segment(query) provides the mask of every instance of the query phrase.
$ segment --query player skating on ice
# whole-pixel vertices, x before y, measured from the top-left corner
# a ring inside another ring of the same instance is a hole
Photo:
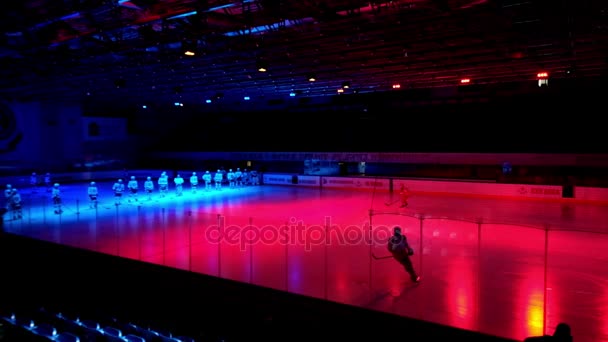
[[[87,192],[89,199],[89,208],[91,209],[95,209],[97,208],[98,200],[98,188],[96,184],[96,182],[92,181],[89,185],[87,191]]]
[[[396,226],[393,230],[393,236],[389,240],[387,246],[388,251],[392,254],[393,258],[401,264],[409,275],[411,280],[414,282],[419,282],[421,278],[417,274],[414,268],[410,258],[414,254],[414,250],[408,245],[407,238],[403,235],[400,227]]]
[[[193,172],[191,177],[190,178],[191,190],[193,194],[196,194],[197,189],[198,185],[198,177],[196,173],[197,172]]]
[[[154,188],[154,184],[150,176],[149,178],[149,175],[144,183],[144,189],[148,197],[148,201],[152,199],[152,195]]]
[[[163,171],[161,174],[161,175],[158,180],[159,189],[160,197],[163,198],[165,197],[168,191],[168,182],[169,182],[167,173]]]
[[[212,177],[209,171],[205,171],[204,176],[203,174],[202,178],[205,184],[205,188],[208,192],[211,188]]]
[[[176,193],[177,197],[181,197],[183,193],[183,188],[184,180],[179,173],[174,179],[174,182],[176,186]]]
[[[138,182],[135,177],[136,176],[131,176],[129,181],[127,185],[127,187],[129,191],[129,198],[128,202],[131,202],[131,200],[138,201],[137,195],[138,191]]]
[[[221,190],[223,178],[222,172],[218,169],[214,176],[215,189],[217,190]]]
[[[59,183],[55,183],[51,191],[52,200],[54,208],[54,213],[56,214],[60,214],[62,213],[61,202],[61,196],[60,185]]]
[[[399,195],[401,204],[400,208],[404,208],[408,206],[408,200],[410,196],[410,192],[408,188],[403,184],[401,184],[400,189]]]
[[[112,188],[113,192],[114,192],[115,204],[117,206],[121,204],[121,199],[125,189],[125,186],[122,179],[118,179],[114,184]]]

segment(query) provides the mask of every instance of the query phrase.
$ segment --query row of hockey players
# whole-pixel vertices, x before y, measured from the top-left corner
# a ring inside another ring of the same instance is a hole
[[[214,186],[218,189],[222,187],[222,184],[227,184],[231,188],[252,185],[259,185],[259,176],[257,171],[255,170],[248,171],[247,169],[243,169],[237,168],[236,170],[230,169],[227,172],[223,169],[218,169],[213,175],[208,171],[205,172],[201,178],[205,184],[210,186],[212,180]],[[196,175],[195,171],[191,178],[191,184]]]
[[[227,184],[231,188],[235,188],[250,185],[254,186],[259,185],[259,176],[256,170],[249,171],[245,168],[242,172],[238,167],[234,172],[231,168],[228,172],[218,169],[213,175],[210,171],[206,171],[200,178],[201,182],[199,182],[199,178],[196,172],[193,172],[189,179],[190,186],[193,193],[197,191],[199,184],[203,183],[205,190],[217,189],[221,189],[223,184]],[[169,187],[169,177],[166,172],[162,172],[162,173],[158,180],[158,184],[161,197],[164,197],[168,191]],[[178,197],[181,196],[183,192],[183,187],[185,182],[183,177],[179,174],[173,179]],[[144,189],[152,191],[153,189],[153,185],[151,182],[148,189],[144,183]],[[151,180],[149,176],[147,180]]]
[[[228,172],[222,169],[213,174],[207,171],[201,176],[201,180],[207,189],[212,188],[212,184],[216,188],[221,188],[222,184],[226,184],[231,188],[252,185],[259,185],[259,177],[256,170],[249,171],[245,168],[242,172],[240,168],[237,168],[234,172],[231,168]],[[159,180],[159,187],[161,188],[161,192],[168,190],[168,177],[164,171]],[[30,177],[30,185],[35,192],[40,184],[37,173],[33,172]],[[47,172],[44,176],[44,183],[47,188],[47,192],[52,192],[53,187],[50,173]],[[200,183],[196,172],[193,172],[189,180],[194,192]],[[176,187],[184,184],[183,178],[178,174],[174,180]]]
[[[122,179],[118,179],[112,186],[116,205],[120,205],[124,192],[128,190],[128,202],[138,201],[139,183],[135,176],[130,176],[129,182],[125,185]],[[229,186],[231,188],[241,187],[245,185],[259,185],[259,177],[257,171],[247,172],[246,168],[242,173],[239,168],[234,173],[231,168],[226,175]],[[217,189],[221,189],[224,181],[224,176],[221,170],[217,170],[213,175],[207,170],[201,177],[202,182],[206,190]],[[165,198],[169,190],[169,177],[166,172],[162,172],[158,180],[159,193],[161,198]],[[90,201],[90,208],[97,208],[97,200],[99,193],[97,186],[95,182],[91,182],[87,190]],[[183,195],[185,179],[178,173],[173,180],[175,187],[176,195],[179,197]],[[147,196],[150,201],[154,188],[154,183],[151,177],[148,176],[144,182],[144,190]],[[193,172],[189,179],[190,188],[194,195],[199,187],[199,179],[197,173]]]
[[[231,169],[226,173],[219,169],[213,175],[207,170],[201,177],[202,182],[206,190],[217,189],[221,189],[223,184],[226,180],[230,188],[241,187],[245,185],[259,185],[259,177],[257,171],[253,170],[249,172],[245,168],[242,172],[238,167],[235,172]],[[21,195],[17,189],[8,184],[4,192],[7,211],[12,213],[12,219],[18,219],[22,218],[22,214]],[[55,183],[49,189],[54,207],[54,212],[59,215],[62,212],[61,203],[61,192],[59,183]],[[89,199],[89,204],[90,208],[97,208],[99,193],[96,182],[91,182],[88,187],[87,192]],[[135,176],[131,176],[127,184],[126,188],[129,192],[129,202],[138,200],[137,196],[139,188],[139,184]],[[122,195],[125,191],[125,186],[122,179],[118,179],[112,188],[114,194],[116,206],[121,204]],[[169,190],[169,178],[166,172],[162,172],[158,180],[158,184],[161,197],[166,197]],[[183,196],[184,180],[179,173],[174,179],[175,187],[177,196]],[[154,190],[154,184],[150,176],[144,183],[144,190],[150,200]],[[196,172],[193,172],[189,180],[192,193],[196,193],[199,185],[199,180]],[[32,173],[30,185],[35,188],[38,185],[36,173]],[[45,184],[50,181],[50,173],[45,174]]]

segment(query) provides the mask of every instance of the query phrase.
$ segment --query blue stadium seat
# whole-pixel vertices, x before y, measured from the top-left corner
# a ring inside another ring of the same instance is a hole
[[[77,336],[71,333],[65,332],[58,334],[55,339],[55,341],[60,342],[80,342],[80,338]]]
[[[85,328],[92,330],[100,330],[100,326],[97,322],[90,320],[82,320],[81,322],[80,320],[80,325],[84,327]]]
[[[46,323],[42,323],[40,324],[39,324],[31,330],[35,333],[35,334],[49,338],[54,338],[57,334],[57,330],[50,324]]]
[[[157,332],[144,328],[133,323],[130,323],[130,326],[134,329],[135,329],[134,335],[140,336],[142,337],[146,340],[151,341],[156,339],[160,336]]]
[[[175,338],[181,342],[195,342],[194,338],[183,336],[179,336]]]
[[[102,330],[105,335],[116,337],[122,337],[123,335],[121,330],[113,327],[106,327],[102,329]]]
[[[146,340],[142,337],[134,335],[126,335],[124,338],[125,341],[128,342],[146,342]]]
[[[162,336],[160,339],[161,342],[183,342],[185,341],[177,338],[167,337]]]
[[[3,317],[4,320],[14,325],[25,328],[29,330],[35,327],[35,324],[33,320],[29,317],[25,315],[19,314],[11,314],[11,315],[7,317]]]
[[[16,315],[11,313],[12,314],[4,315],[2,316],[2,320],[3,320],[13,325],[17,324],[16,323]]]
[[[151,329],[160,336],[167,337],[173,337],[173,335],[171,331],[160,329]]]

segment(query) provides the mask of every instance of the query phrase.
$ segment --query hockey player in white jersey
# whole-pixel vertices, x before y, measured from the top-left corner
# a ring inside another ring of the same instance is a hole
[[[230,188],[234,188],[236,183],[235,182],[235,175],[232,169],[229,169],[228,173],[227,174],[227,178],[229,185]]]
[[[62,204],[61,197],[60,185],[59,183],[55,183],[51,191],[52,200],[54,208],[54,213],[56,214],[60,214],[62,213],[61,202]]]
[[[121,203],[122,196],[124,192],[125,188],[125,186],[122,179],[118,179],[114,184],[112,188],[112,189],[114,193],[115,201],[115,205],[120,205]]]
[[[144,183],[144,189],[148,197],[148,201],[152,199],[152,195],[154,188],[154,184],[150,176],[149,178],[149,175]]]
[[[138,191],[138,186],[139,188],[138,182],[135,177],[136,176],[131,176],[129,181],[127,185],[127,187],[129,191],[129,197],[128,201],[131,202],[132,200],[137,201],[138,201],[137,195]]]
[[[214,176],[215,189],[217,190],[221,190],[222,185],[223,177],[221,170],[218,169]]]
[[[203,174],[202,178],[205,184],[205,188],[208,192],[211,188],[212,177],[209,171],[208,170]]]
[[[158,180],[159,190],[161,199],[162,197],[163,199],[166,195],[168,191],[168,176],[166,172],[164,170],[161,174],[161,175]]]
[[[197,190],[198,184],[198,177],[196,172],[193,172],[190,178],[191,190],[193,194],[195,194]]]
[[[87,192],[89,199],[89,208],[91,209],[95,209],[97,208],[98,200],[98,188],[96,184],[96,182],[92,181],[89,185],[87,191]]]
[[[11,201],[11,205],[12,219],[14,220],[21,219],[22,217],[22,212],[21,197],[19,191],[15,188],[13,188],[12,191]]]
[[[174,178],[174,182],[176,186],[176,195],[179,197],[181,197],[183,193],[183,188],[184,180],[180,174],[176,174],[178,175]]]

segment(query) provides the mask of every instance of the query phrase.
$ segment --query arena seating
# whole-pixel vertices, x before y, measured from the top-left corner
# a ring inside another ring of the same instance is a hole
[[[10,325],[9,330],[19,333],[9,334],[9,338],[14,337],[20,341],[41,341],[82,342],[195,342],[194,338],[185,336],[166,330],[156,329],[150,326],[144,326],[131,322],[124,322],[112,317],[81,318],[77,315],[72,316],[59,312],[51,312],[43,308],[29,311],[20,310],[14,311],[6,310],[2,317],[3,323]]]

